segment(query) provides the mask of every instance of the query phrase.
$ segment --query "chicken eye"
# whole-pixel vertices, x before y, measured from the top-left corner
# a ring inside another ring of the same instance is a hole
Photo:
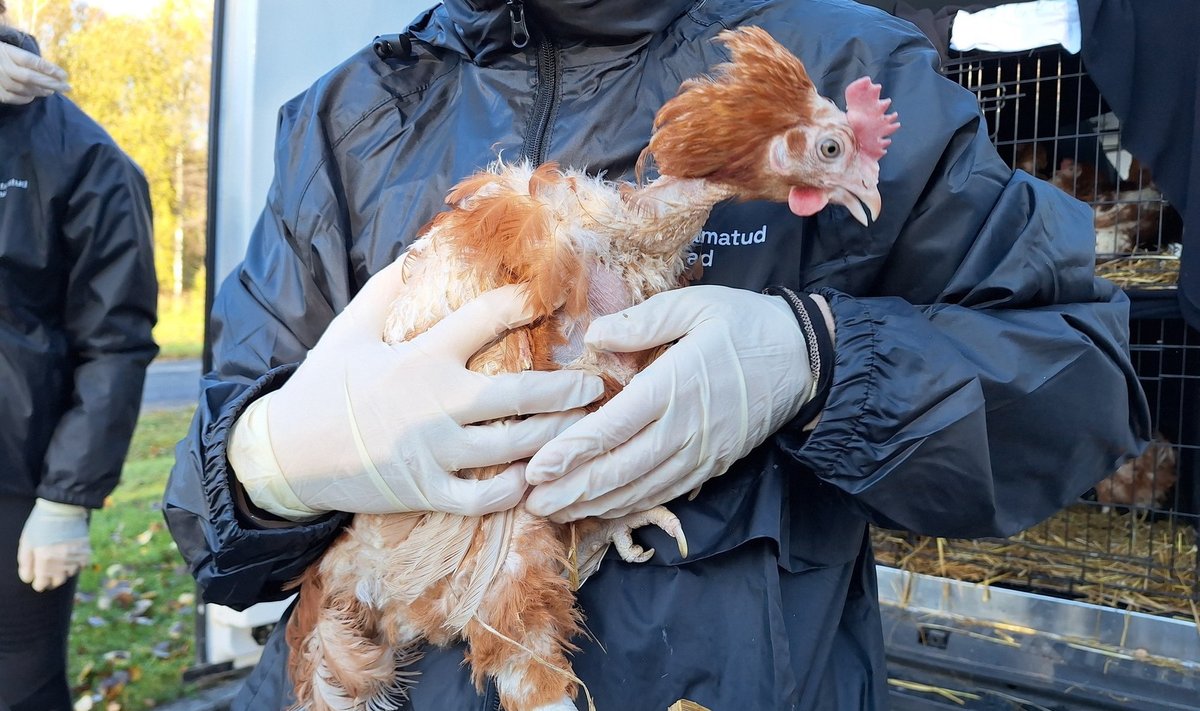
[[[835,159],[841,156],[843,151],[843,147],[839,141],[833,138],[825,138],[820,142],[818,147],[819,153],[822,159],[827,160]]]

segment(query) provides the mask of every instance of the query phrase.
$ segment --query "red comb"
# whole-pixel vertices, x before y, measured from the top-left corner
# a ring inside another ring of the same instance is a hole
[[[845,90],[847,117],[857,140],[861,154],[877,161],[886,153],[886,148],[891,142],[889,136],[900,127],[896,112],[887,115],[886,111],[891,103],[891,99],[880,99],[881,86],[873,83],[869,77],[864,76],[851,83]]]

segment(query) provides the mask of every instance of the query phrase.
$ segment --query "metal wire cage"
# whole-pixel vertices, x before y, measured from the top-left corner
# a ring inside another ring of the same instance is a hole
[[[1156,439],[1143,455],[1122,466],[1073,505],[1044,522],[1009,539],[948,540],[879,529],[874,532],[876,555],[880,563],[907,570],[962,580],[1042,592],[1130,610],[1183,617],[1200,622],[1200,558],[1197,553],[1197,531],[1200,526],[1200,411],[1195,403],[1200,402],[1200,333],[1171,318],[1133,321],[1131,355],[1150,404]]]
[[[1058,515],[1010,539],[944,540],[879,529],[873,533],[878,562],[905,570],[1045,593],[1115,607],[1200,620],[1200,556],[1196,553],[1200,517],[1200,334],[1176,318],[1131,321],[1131,357],[1151,406],[1156,438],[1144,455],[1130,461]],[[1173,288],[1178,270],[1179,217],[1153,186],[1152,175],[1122,149],[1118,124],[1077,59],[1053,48],[1013,54],[963,56],[947,64],[946,73],[976,94],[997,150],[1009,164],[1049,180],[1091,204],[1096,214],[1098,272],[1117,263],[1130,275],[1122,284],[1130,289]],[[1102,220],[1114,211],[1122,215],[1110,224]],[[1129,235],[1129,243],[1112,243],[1122,235]]]
[[[1149,170],[1123,147],[1118,121],[1081,64],[1080,58],[1053,47],[1017,53],[959,55],[945,64],[944,73],[977,95],[990,135],[1002,158],[1012,167],[1019,168],[1048,181],[1092,206],[1095,216],[1095,245],[1099,273],[1129,288],[1171,288],[1177,283],[1182,221],[1156,187]]]

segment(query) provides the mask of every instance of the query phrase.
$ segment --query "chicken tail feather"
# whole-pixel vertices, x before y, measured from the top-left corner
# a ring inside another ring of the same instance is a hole
[[[296,692],[296,708],[311,711],[350,711],[360,708],[363,700],[374,699],[378,711],[400,706],[380,706],[382,699],[393,698],[404,682],[396,673],[397,652],[381,640],[376,613],[366,604],[356,598],[352,591],[330,591],[318,573],[319,566],[312,566],[300,579],[300,592],[296,607],[288,624],[287,635],[290,651],[289,670]]]

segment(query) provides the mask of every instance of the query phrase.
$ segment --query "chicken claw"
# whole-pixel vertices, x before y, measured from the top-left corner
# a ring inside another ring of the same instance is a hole
[[[675,539],[681,557],[686,558],[688,554],[688,545],[680,521],[673,513],[663,506],[658,506],[646,511],[634,513],[608,522],[609,536],[624,561],[632,563],[642,563],[648,561],[655,552],[653,548],[645,549],[633,542],[631,535],[632,531],[652,523]]]
[[[614,545],[622,559],[631,563],[643,563],[649,560],[655,552],[654,548],[645,549],[632,541],[632,531],[652,523],[676,540],[680,556],[686,558],[688,554],[688,545],[679,519],[664,506],[657,506],[646,511],[631,514],[615,519],[588,519],[578,524],[576,529],[578,537],[575,548],[575,568],[571,577],[576,590],[591,575],[597,571],[609,545]]]

